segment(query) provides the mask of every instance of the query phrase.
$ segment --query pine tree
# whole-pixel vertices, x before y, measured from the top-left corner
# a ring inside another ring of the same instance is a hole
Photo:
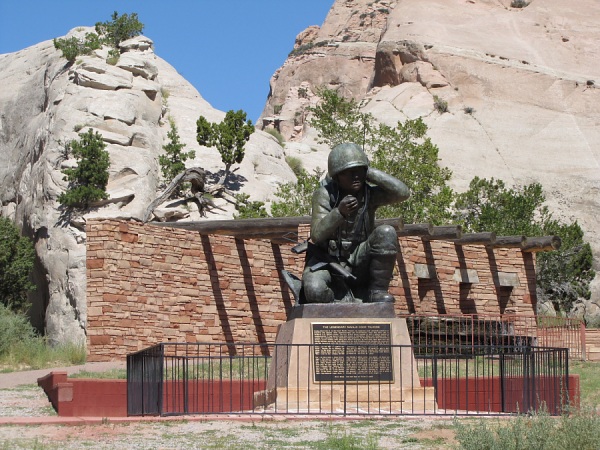
[[[76,168],[69,168],[62,170],[65,175],[63,180],[68,181],[69,185],[66,191],[58,197],[58,201],[64,206],[87,209],[91,203],[103,199],[107,199],[108,195],[105,190],[109,179],[108,169],[110,165],[109,153],[105,150],[106,146],[101,135],[90,128],[87,132],[79,134],[80,139],[71,141],[68,145],[78,162]]]
[[[180,137],[175,123],[173,119],[169,117],[170,126],[170,130],[167,134],[169,141],[163,148],[165,151],[165,155],[159,155],[159,162],[164,181],[167,185],[178,175],[186,169],[184,162],[195,157],[195,151],[184,152],[182,151],[186,144],[180,142]],[[171,195],[171,198],[181,197],[185,186],[178,185]]]

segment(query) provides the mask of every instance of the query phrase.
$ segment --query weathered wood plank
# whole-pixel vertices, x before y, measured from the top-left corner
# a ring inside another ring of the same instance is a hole
[[[495,242],[489,247],[496,248],[522,248],[525,241],[525,236],[520,235],[518,236],[497,236]]]
[[[462,230],[461,226],[455,225],[449,226],[437,226],[433,227],[433,232],[429,235],[422,236],[422,239],[427,241],[440,240],[449,240],[460,239],[462,236]]]
[[[521,248],[523,252],[538,252],[558,250],[561,246],[562,242],[560,236],[543,236],[541,237],[530,237],[526,238],[525,242]]]
[[[405,224],[402,230],[398,232],[398,236],[430,236],[433,232],[433,225],[429,223],[423,223],[421,224]]]
[[[480,233],[470,233],[464,234],[461,238],[453,240],[454,244],[459,245],[493,245],[496,240],[496,234],[493,232],[482,232]]]

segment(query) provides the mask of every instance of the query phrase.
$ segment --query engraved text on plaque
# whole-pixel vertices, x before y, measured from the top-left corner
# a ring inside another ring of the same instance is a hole
[[[312,323],[312,330],[314,382],[393,382],[393,373],[391,339],[391,324],[378,322],[364,323],[355,323],[338,322],[334,323]]]

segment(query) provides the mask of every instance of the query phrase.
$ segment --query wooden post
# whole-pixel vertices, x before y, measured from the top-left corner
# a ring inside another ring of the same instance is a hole
[[[461,226],[452,225],[454,226],[437,226],[433,228],[431,235],[422,236],[422,239],[426,241],[439,240],[445,240],[460,239],[462,236],[462,230]]]
[[[464,234],[461,238],[453,240],[455,245],[493,245],[496,240],[496,234],[493,232],[483,232],[479,233],[472,233]]]
[[[523,252],[532,252],[547,251],[558,250],[561,246],[561,241],[560,237],[556,236],[544,236],[542,237],[531,237],[526,238],[525,242],[521,248]]]

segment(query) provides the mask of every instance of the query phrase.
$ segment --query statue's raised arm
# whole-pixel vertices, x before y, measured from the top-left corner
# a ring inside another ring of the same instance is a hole
[[[408,187],[401,181],[390,175],[369,166],[368,158],[358,144],[344,143],[333,148],[328,158],[328,176],[314,193],[312,203],[311,242],[307,255],[303,278],[304,299],[308,303],[353,302],[393,302],[394,298],[388,291],[398,250],[398,241],[395,229],[387,224],[374,228],[375,212],[378,207],[403,201],[410,196]]]

